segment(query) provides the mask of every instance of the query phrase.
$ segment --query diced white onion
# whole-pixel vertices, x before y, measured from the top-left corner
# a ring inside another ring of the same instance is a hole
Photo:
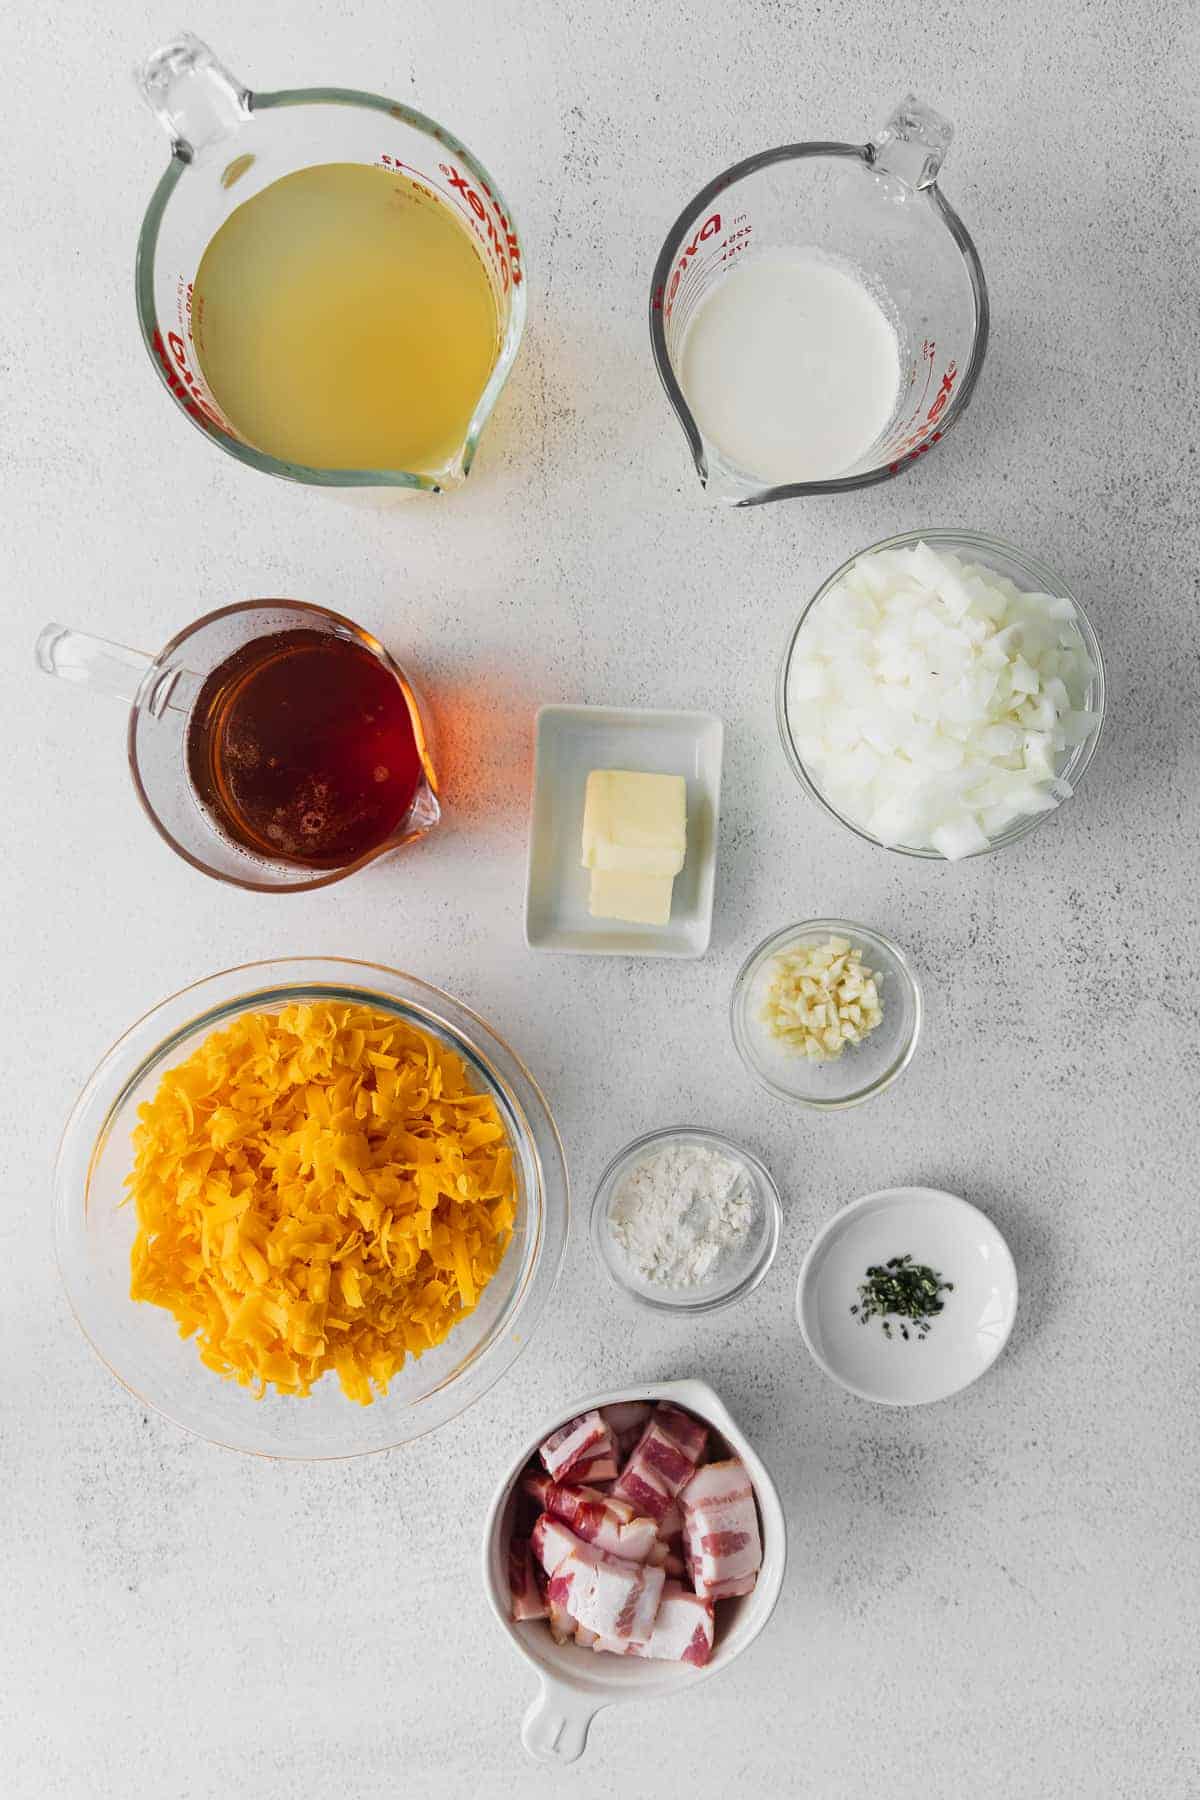
[[[920,544],[861,557],[810,613],[797,642],[788,678],[787,712],[795,746],[814,781],[839,813],[884,843],[936,850],[950,861],[976,853],[1020,817],[1050,810],[1071,791],[1059,772],[1099,721],[1085,706],[1092,670],[1071,600],[1021,590],[987,567]]]

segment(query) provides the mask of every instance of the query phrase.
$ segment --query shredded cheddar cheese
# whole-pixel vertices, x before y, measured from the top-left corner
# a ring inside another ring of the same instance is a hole
[[[208,1037],[186,1061],[163,1076],[153,1100],[139,1107],[134,1168],[126,1181],[140,1227],[131,1254],[131,1297],[169,1309],[183,1337],[196,1336],[203,1364],[244,1385],[303,1396],[331,1369],[349,1398],[368,1405],[411,1356],[438,1344],[477,1303],[511,1241],[517,1201],[511,1150],[493,1099],[470,1088],[462,1059],[434,1038],[384,1013],[346,1003],[291,1004],[277,1014],[246,1014]]]

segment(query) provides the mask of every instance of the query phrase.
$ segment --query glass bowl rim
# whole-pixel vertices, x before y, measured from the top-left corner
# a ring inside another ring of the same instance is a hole
[[[995,535],[950,527],[932,527],[895,534],[856,551],[822,582],[805,604],[790,633],[779,664],[776,685],[776,722],[786,759],[805,793],[836,821],[865,842],[886,851],[940,864],[947,860],[935,849],[885,843],[837,810],[818,787],[795,747],[787,712],[787,687],[790,667],[801,632],[811,612],[831,588],[863,558],[883,551],[912,547],[921,542],[997,553],[1021,566],[1042,584],[1039,590],[1070,600],[1076,611],[1076,622],[1092,665],[1092,683],[1096,690],[1097,725],[1074,751],[1062,773],[1076,792],[1099,744],[1105,723],[1107,688],[1105,668],[1099,640],[1084,607],[1068,584],[1040,559]],[[1054,816],[1067,801],[1061,799],[1053,811],[1024,815],[991,840],[984,849],[969,853],[962,861],[988,855],[1022,839],[1045,820]]]
[[[614,1288],[647,1311],[686,1316],[698,1316],[718,1311],[751,1293],[763,1282],[775,1259],[782,1235],[783,1217],[782,1202],[776,1181],[760,1159],[738,1142],[722,1132],[701,1126],[679,1124],[646,1132],[625,1144],[606,1164],[596,1184],[589,1214],[589,1231],[593,1255]],[[717,1145],[753,1173],[763,1202],[765,1215],[762,1247],[743,1278],[727,1291],[709,1298],[669,1300],[641,1294],[621,1278],[617,1261],[608,1257],[604,1251],[606,1213],[618,1173],[636,1156],[654,1144],[680,1139]]]
[[[782,928],[763,939],[746,957],[736,975],[731,992],[729,1014],[731,1035],[741,1060],[754,1081],[778,1098],[820,1113],[845,1110],[878,1095],[892,1085],[911,1063],[920,1039],[924,1017],[924,1000],[920,981],[910,956],[891,938],[881,931],[844,918],[813,918]],[[912,1005],[912,1027],[886,1070],[878,1077],[846,1095],[828,1099],[800,1095],[771,1080],[751,1054],[742,1016],[751,978],[770,955],[801,939],[825,933],[845,935],[882,949],[900,971]]]
[[[112,1376],[142,1404],[194,1436],[223,1448],[278,1461],[337,1461],[394,1450],[447,1424],[483,1396],[520,1356],[544,1314],[562,1266],[570,1231],[569,1172],[558,1128],[543,1091],[515,1050],[478,1012],[445,991],[405,971],[363,959],[314,955],[259,959],[198,978],[144,1010],[105,1050],[79,1091],[61,1131],[53,1168],[54,1247],[61,1288],[81,1333]],[[459,1044],[502,1101],[537,1179],[528,1201],[537,1232],[508,1303],[486,1338],[425,1392],[403,1405],[398,1422],[429,1406],[417,1429],[399,1431],[385,1442],[330,1450],[264,1448],[242,1441],[236,1433],[218,1435],[143,1391],[120,1369],[85,1320],[79,1269],[69,1268],[85,1213],[96,1159],[107,1142],[117,1112],[138,1080],[180,1041],[211,1020],[214,1026],[261,1003],[318,995],[322,988],[344,997],[349,994],[403,1008]],[[137,1053],[136,1071],[123,1073],[124,1059],[159,1017],[207,991],[263,974],[265,979],[187,1016]],[[493,1047],[508,1060],[527,1093],[519,1096],[491,1060]],[[421,998],[367,985],[372,975],[412,988]],[[457,1019],[477,1030],[485,1048],[464,1032]],[[266,971],[288,971],[271,982]]]

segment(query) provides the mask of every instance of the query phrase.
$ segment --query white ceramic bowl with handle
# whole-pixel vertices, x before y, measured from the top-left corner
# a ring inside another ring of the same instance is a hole
[[[716,1393],[702,1381],[689,1379],[626,1388],[583,1398],[569,1407],[557,1409],[525,1443],[497,1487],[484,1525],[483,1582],[494,1614],[516,1651],[537,1670],[542,1687],[523,1720],[522,1741],[531,1755],[545,1762],[574,1762],[584,1751],[591,1721],[605,1706],[679,1694],[726,1669],[757,1637],[767,1624],[779,1597],[786,1565],[786,1527],[782,1506],[773,1479]],[[543,1619],[516,1623],[510,1618],[507,1554],[517,1481],[539,1446],[562,1423],[594,1408],[630,1401],[656,1402],[667,1398],[702,1419],[746,1466],[757,1496],[763,1539],[763,1563],[756,1586],[750,1595],[718,1603],[718,1635],[710,1661],[701,1669],[678,1664],[607,1655],[572,1644],[556,1645]]]

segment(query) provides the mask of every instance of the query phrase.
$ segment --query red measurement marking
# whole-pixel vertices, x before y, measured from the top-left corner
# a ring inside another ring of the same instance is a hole
[[[664,310],[668,319],[681,282],[691,260],[696,255],[699,244],[719,234],[722,228],[722,220],[719,212],[711,215],[697,232],[690,244],[686,245],[675,267],[664,299],[661,289],[656,291],[653,301],[654,310]]]
[[[169,332],[165,346],[160,330],[156,329],[152,341],[154,352],[160,363],[168,388],[189,415],[228,433],[229,428],[219,414],[212,408],[200,389],[198,379],[188,366],[185,345],[177,332]],[[166,350],[170,345],[170,356]]]
[[[905,455],[899,457],[888,465],[889,473],[894,474],[898,472],[903,463],[915,460],[919,456],[926,453],[930,447],[940,441],[943,434],[939,431],[934,431],[927,441],[919,444]]]
[[[956,363],[951,361],[941,376],[939,389],[923,420],[913,428],[928,395],[932,367],[928,369],[924,391],[900,438],[892,446],[893,461],[889,462],[889,471],[894,474],[903,462],[921,454],[941,438],[940,431],[930,431],[949,403],[958,371]],[[927,340],[922,352],[929,363],[935,347],[932,341]]]
[[[483,236],[499,271],[503,288],[520,285],[523,279],[519,241],[500,205],[485,183],[480,183],[492,210],[485,206],[483,198],[455,166],[441,162],[437,167],[447,180],[454,196],[462,196],[457,202],[461,211],[468,212],[477,223],[476,230]],[[409,173],[419,191],[431,198],[435,197],[431,188],[423,184],[430,179],[420,170],[387,153],[381,153],[379,160],[385,167]]]
[[[484,190],[490,203],[490,210],[466,177],[453,165],[443,163],[438,165],[455,193],[460,194],[467,207],[480,223],[500,267],[505,286],[510,275],[513,286],[519,285],[523,279],[519,241],[499,203],[485,186]]]

